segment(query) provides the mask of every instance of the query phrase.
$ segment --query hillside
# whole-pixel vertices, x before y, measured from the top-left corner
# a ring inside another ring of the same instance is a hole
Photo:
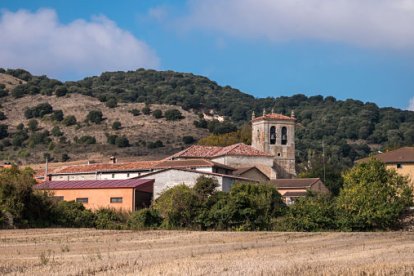
[[[22,116],[14,114],[12,107],[19,106],[17,113],[22,113],[26,106],[43,101],[49,102],[55,110],[63,109],[64,114],[76,113],[78,121],[83,121],[87,112],[93,109],[100,109],[107,119],[100,125],[82,123],[78,128],[63,128],[63,132],[68,135],[69,140],[82,135],[95,135],[98,145],[84,146],[82,152],[107,152],[98,144],[105,143],[105,132],[112,133],[111,123],[118,118],[123,128],[117,132],[121,135],[126,135],[139,148],[130,147],[120,150],[126,156],[137,154],[151,154],[172,151],[184,145],[179,141],[184,136],[190,135],[197,139],[208,135],[206,128],[213,134],[232,136],[228,141],[248,141],[248,137],[234,133],[226,134],[248,122],[252,111],[260,115],[265,108],[269,113],[272,108],[276,113],[289,114],[294,109],[298,121],[297,134],[297,157],[299,165],[307,166],[309,160],[320,160],[323,141],[327,162],[342,167],[347,167],[356,159],[367,155],[373,151],[414,144],[414,112],[390,108],[380,108],[373,103],[366,103],[350,99],[343,101],[331,97],[299,95],[262,98],[257,98],[227,86],[223,87],[205,77],[169,71],[140,70],[124,72],[107,72],[75,82],[62,82],[42,76],[32,76],[29,72],[20,69],[8,70],[0,69],[0,73],[4,73],[21,80],[22,84],[10,89],[2,110],[9,118],[0,123],[9,126],[10,132],[8,139],[13,139],[13,132]],[[151,110],[173,108],[180,109],[186,119],[176,122],[169,122],[146,115],[133,116],[127,111],[134,108],[142,110],[146,104],[151,106]],[[160,149],[150,149],[141,142],[161,139],[167,147]],[[216,121],[208,122],[196,115],[204,113],[229,119],[222,123]],[[202,141],[208,144],[217,144],[217,136],[212,136]],[[46,118],[41,120],[41,126],[50,130],[51,125]],[[6,143],[3,147],[9,153],[20,149],[10,150]]]

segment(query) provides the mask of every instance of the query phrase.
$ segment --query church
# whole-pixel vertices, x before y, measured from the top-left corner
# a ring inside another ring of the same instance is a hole
[[[288,116],[277,114],[273,112],[256,117],[253,112],[251,121],[252,127],[252,145],[239,143],[224,147],[212,146],[193,145],[162,160],[152,161],[141,161],[125,163],[118,163],[112,158],[110,163],[88,164],[62,167],[47,175],[48,180],[37,188],[51,190],[60,198],[66,200],[82,200],[86,208],[113,207],[126,207],[119,204],[113,204],[110,199],[115,197],[122,202],[126,196],[119,196],[119,187],[123,186],[122,182],[131,180],[135,183],[126,183],[131,189],[133,196],[128,196],[128,206],[129,210],[139,209],[143,202],[147,206],[165,190],[174,186],[182,184],[192,187],[200,176],[204,176],[216,179],[219,184],[218,190],[229,192],[234,183],[239,182],[270,183],[276,186],[287,204],[293,203],[297,198],[305,196],[308,191],[328,193],[328,190],[319,178],[296,178],[295,159],[295,126],[296,120],[293,112]],[[94,187],[106,187],[105,191],[98,192]],[[102,197],[109,198],[107,204],[102,205]],[[139,183],[149,180],[143,190]]]

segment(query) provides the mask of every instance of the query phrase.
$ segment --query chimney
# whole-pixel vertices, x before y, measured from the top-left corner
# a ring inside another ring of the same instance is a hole
[[[252,111],[252,115],[251,120],[254,120],[255,118],[255,113],[256,112]]]
[[[289,117],[294,118],[295,118],[295,113],[293,109],[291,112],[291,116]]]
[[[266,111],[264,107],[263,109],[263,116],[267,115],[266,114]]]
[[[110,159],[112,164],[116,164],[117,162],[117,158],[115,156],[111,156]]]

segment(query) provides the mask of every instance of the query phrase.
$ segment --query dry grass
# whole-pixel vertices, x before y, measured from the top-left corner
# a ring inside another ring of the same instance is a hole
[[[68,275],[87,275],[91,274],[120,275],[207,275],[336,275],[340,274],[355,275],[393,275],[397,274],[414,275],[414,233],[404,232],[369,233],[289,233],[267,232],[201,232],[179,231],[146,231],[142,232],[122,231],[104,231],[80,229],[39,229],[37,230],[9,230],[0,232],[0,274],[47,275],[51,274]]]
[[[18,85],[25,83],[27,82],[19,79],[7,74],[0,73],[0,84],[4,84],[6,89],[11,91],[12,89]]]

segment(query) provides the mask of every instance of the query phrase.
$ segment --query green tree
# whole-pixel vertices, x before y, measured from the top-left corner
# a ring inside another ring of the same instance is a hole
[[[139,116],[141,114],[140,110],[136,109],[129,110],[129,112],[134,116]]]
[[[57,126],[56,126],[52,128],[51,133],[53,136],[58,137],[62,136],[63,134],[63,133],[59,127]]]
[[[103,120],[103,113],[99,110],[93,110],[89,112],[86,119],[87,119],[87,121],[97,124],[100,124]]]
[[[29,119],[28,125],[28,129],[33,132],[35,132],[38,128],[39,123],[38,122],[36,119],[31,119],[30,121]]]
[[[65,86],[61,86],[57,88],[56,87],[55,93],[56,97],[61,97],[65,96],[68,92],[67,88]]]
[[[58,122],[63,121],[64,117],[63,111],[61,110],[57,110],[53,111],[53,112],[51,116],[51,119]]]
[[[113,108],[117,107],[118,103],[116,99],[115,98],[111,98],[105,102],[105,106],[109,108]]]
[[[406,208],[412,204],[412,191],[408,184],[408,179],[398,174],[393,170],[387,170],[384,163],[372,158],[369,162],[358,164],[344,175],[344,186],[337,199],[338,219],[339,225],[345,229],[358,230],[383,229],[394,227],[398,222],[399,217]]]
[[[63,120],[63,124],[66,126],[71,126],[76,124],[77,122],[77,120],[75,116],[73,115],[68,115],[70,116],[66,116]]]
[[[0,124],[0,139],[2,139],[8,137],[9,133],[8,132],[8,125]]]
[[[151,110],[149,106],[146,106],[142,109],[142,113],[145,115],[147,115],[151,114]]]
[[[128,137],[123,136],[119,137],[119,136],[115,138],[115,145],[121,148],[125,147],[129,147],[130,146],[129,141],[127,138]]]
[[[115,121],[114,123],[113,121],[112,128],[113,130],[117,130],[121,129],[122,125],[121,122],[117,121]]]
[[[157,119],[162,118],[163,116],[163,114],[161,110],[159,109],[157,109],[152,112],[152,116]]]

